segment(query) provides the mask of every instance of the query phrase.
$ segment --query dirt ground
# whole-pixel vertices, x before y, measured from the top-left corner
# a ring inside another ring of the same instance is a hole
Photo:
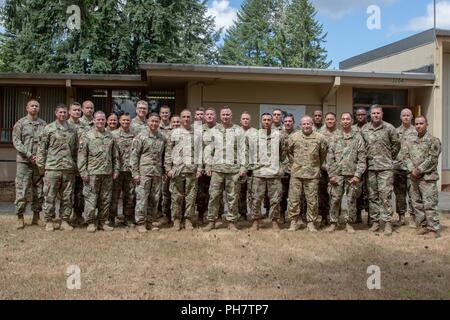
[[[167,229],[140,234],[134,229],[120,228],[112,232],[98,232],[90,235],[83,228],[69,232],[57,231],[50,233],[37,226],[28,226],[23,230],[15,230],[16,217],[12,216],[0,216],[0,299],[450,299],[450,215],[442,215],[442,239],[416,236],[415,231],[407,227],[398,228],[392,237],[369,233],[363,225],[353,236],[344,232],[311,234],[304,229],[293,233],[283,230],[278,233],[266,227],[256,233],[246,229],[236,232],[220,229],[207,233],[200,230],[177,232]],[[71,290],[67,288],[67,268],[71,265],[78,265],[81,270],[81,290]],[[372,265],[380,266],[381,273],[381,290],[371,290],[367,289],[367,268]],[[26,216],[27,224],[32,219]]]

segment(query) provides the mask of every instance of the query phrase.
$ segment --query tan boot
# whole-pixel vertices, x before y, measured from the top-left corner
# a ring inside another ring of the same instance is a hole
[[[40,214],[38,212],[34,212],[33,215],[31,225],[43,226],[43,223],[41,219],[40,218]]]
[[[107,231],[110,232],[108,231],[113,231],[114,229],[114,227],[110,225],[106,224],[103,224],[99,226],[99,230]]]
[[[332,233],[336,231],[336,224],[332,223],[334,224],[332,224],[325,229],[325,232]]]
[[[259,229],[259,220],[254,220],[252,224],[251,229],[253,231],[258,231]]]
[[[392,226],[391,222],[386,222],[385,224],[384,231],[384,235],[387,236],[391,236],[393,232],[392,227]]]
[[[232,222],[231,221],[228,225],[228,229],[232,231],[237,231],[239,230],[236,225],[236,223]]]
[[[72,226],[71,227],[67,221],[62,221],[61,226],[60,224],[60,229],[64,231],[72,231],[74,228]]]
[[[429,233],[430,233],[430,229],[429,229],[425,227],[421,227],[421,228],[417,230],[416,234],[419,235],[425,235]]]
[[[91,233],[95,233],[97,229],[96,225],[92,223],[90,224],[89,224],[87,228],[87,232]]]
[[[55,230],[54,229],[53,222],[47,222],[45,227],[45,231],[51,232]]]
[[[372,226],[369,230],[369,231],[374,232],[380,231],[379,230],[380,226],[379,222],[373,222]]]
[[[186,230],[190,230],[190,231],[194,230],[194,227],[190,219],[185,219],[185,228]]]
[[[318,232],[316,228],[314,223],[313,222],[309,222],[307,225],[308,230],[312,233],[316,233]]]
[[[409,227],[413,229],[417,229],[417,225],[415,219],[415,215],[410,215],[409,222]]]
[[[25,225],[24,221],[24,217],[23,216],[19,216],[17,221],[16,228],[19,230],[24,229]]]
[[[350,223],[346,223],[346,232],[349,233],[354,234],[355,232],[354,228],[353,227]]]
[[[208,232],[214,229],[215,229],[215,223],[213,222],[209,222],[205,228],[203,228],[203,231]]]
[[[181,229],[181,224],[179,219],[174,219],[173,226],[173,230],[176,231],[180,231]]]
[[[297,231],[299,228],[297,222],[296,218],[295,220],[294,218],[292,221],[291,219],[290,228],[287,230],[292,231]]]
[[[281,230],[279,224],[277,220],[272,220],[272,229],[276,231],[280,231]]]

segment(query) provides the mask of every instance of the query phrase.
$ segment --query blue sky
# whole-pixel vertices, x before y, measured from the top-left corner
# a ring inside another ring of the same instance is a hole
[[[328,32],[326,47],[328,51],[328,58],[333,61],[331,68],[338,68],[339,62],[353,56],[379,47],[428,29],[433,27],[433,0],[428,0],[312,0],[318,12],[317,19],[323,24],[325,32]],[[210,14],[215,16],[217,25],[225,27],[231,25],[237,11],[240,7],[242,0],[209,0]],[[437,28],[450,29],[450,0],[437,0]],[[367,23],[371,15],[366,12],[370,5],[377,5],[380,10],[380,29],[369,30]]]

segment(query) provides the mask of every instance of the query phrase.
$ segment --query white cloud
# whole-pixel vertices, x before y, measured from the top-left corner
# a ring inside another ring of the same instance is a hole
[[[215,17],[216,31],[223,27],[223,31],[229,28],[233,23],[236,18],[237,10],[231,6],[229,0],[214,0],[209,7],[207,11],[207,15]]]
[[[434,10],[433,3],[428,3],[426,12],[427,11],[426,15],[417,17],[410,20],[404,28],[400,28],[404,31],[421,31],[433,28],[434,22]],[[447,29],[450,28],[450,1],[441,1],[436,3],[436,24],[437,28]]]
[[[356,10],[364,10],[364,14],[367,7],[371,5],[377,5],[381,6],[386,5],[391,5],[398,0],[338,0],[340,1],[332,0],[312,0],[312,2],[319,13],[329,18],[338,20],[350,14]]]

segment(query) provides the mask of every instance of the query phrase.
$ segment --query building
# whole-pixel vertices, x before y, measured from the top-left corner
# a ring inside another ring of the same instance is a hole
[[[134,105],[140,99],[147,99],[156,110],[161,102],[168,103],[173,112],[178,113],[184,108],[231,106],[235,123],[243,110],[251,113],[253,125],[257,126],[260,114],[276,107],[295,114],[297,123],[301,114],[310,114],[317,109],[339,113],[352,112],[359,107],[369,108],[373,103],[381,104],[385,109],[385,119],[395,125],[400,125],[399,115],[402,108],[408,106],[416,114],[424,114],[428,116],[433,134],[444,140],[445,135],[443,121],[445,105],[448,113],[448,93],[445,102],[441,85],[443,72],[442,65],[445,41],[450,36],[438,30],[438,40],[421,46],[415,45],[408,50],[417,52],[419,59],[412,54],[411,63],[407,65],[404,57],[399,59],[405,63],[404,67],[392,60],[395,55],[394,50],[381,50],[384,55],[369,52],[366,58],[362,55],[342,62],[340,70],[332,70],[204,65],[156,64],[142,64],[140,75],[70,75],[66,74],[50,75],[0,74],[0,153],[0,181],[13,181],[15,173],[15,152],[11,143],[11,132],[14,122],[24,115],[25,102],[32,97],[38,98],[41,103],[41,116],[48,121],[52,121],[54,108],[58,102],[69,102],[91,99],[97,108],[108,113],[114,110],[123,110],[134,114]],[[450,175],[445,165],[443,171],[442,184],[450,184]],[[381,62],[375,63],[384,59],[388,66],[392,63],[392,70]],[[394,44],[394,48],[403,47]],[[404,50],[397,54],[406,54]]]

